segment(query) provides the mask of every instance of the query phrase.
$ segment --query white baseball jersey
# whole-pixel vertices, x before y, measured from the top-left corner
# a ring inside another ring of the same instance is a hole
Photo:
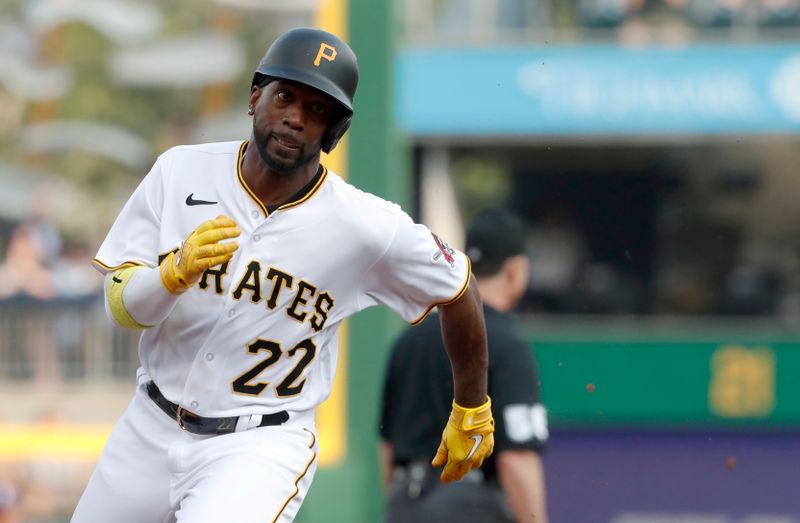
[[[280,411],[308,411],[322,402],[330,392],[337,361],[339,324],[347,317],[374,304],[386,304],[409,322],[419,322],[433,306],[453,300],[463,293],[469,279],[469,260],[422,226],[413,222],[398,206],[350,186],[334,173],[324,169],[312,186],[278,208],[267,210],[245,183],[240,169],[246,141],[176,147],[162,154],[123,209],[98,252],[94,265],[105,273],[127,264],[158,265],[161,257],[180,247],[182,241],[201,223],[222,214],[232,218],[241,230],[238,249],[229,263],[207,270],[198,284],[182,295],[167,320],[143,332],[139,349],[142,375],[153,379],[166,397],[201,416],[217,417]]]

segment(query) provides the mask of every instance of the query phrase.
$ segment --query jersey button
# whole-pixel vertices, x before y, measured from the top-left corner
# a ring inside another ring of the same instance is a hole
[[[255,210],[254,209],[251,213],[251,215],[254,219],[259,217],[259,212]]]
[[[199,404],[197,401],[192,401],[190,405],[193,408],[197,408]]]
[[[256,242],[260,241],[261,237],[259,234],[255,234],[253,237],[254,242]]]
[[[212,353],[208,353],[207,355],[206,353],[205,359],[210,362],[211,361],[214,359],[214,354]]]
[[[233,317],[235,314],[235,310],[231,309],[232,310],[229,310],[227,314],[229,318],[230,317]]]

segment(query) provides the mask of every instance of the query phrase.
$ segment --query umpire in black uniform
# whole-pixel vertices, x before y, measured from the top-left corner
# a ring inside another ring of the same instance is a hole
[[[489,353],[489,394],[496,423],[494,453],[481,468],[472,471],[460,481],[444,484],[439,481],[438,472],[431,467],[431,450],[438,446],[443,428],[442,423],[450,411],[453,394],[453,383],[437,317],[431,314],[420,325],[407,329],[394,344],[386,375],[380,428],[382,473],[386,490],[386,522],[391,523],[422,523],[456,520],[461,523],[522,522],[547,523],[544,473],[539,455],[548,437],[546,411],[540,402],[538,373],[530,348],[519,335],[509,314],[524,293],[529,279],[529,260],[525,252],[525,227],[516,217],[503,210],[489,210],[480,214],[468,227],[465,252],[470,257],[484,307]]]

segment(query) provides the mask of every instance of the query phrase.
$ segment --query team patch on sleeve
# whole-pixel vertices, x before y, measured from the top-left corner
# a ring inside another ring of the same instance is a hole
[[[431,234],[438,250],[434,251],[430,261],[435,264],[441,259],[442,259],[449,265],[451,269],[455,269],[455,256],[454,258],[455,251],[447,243],[434,233]]]

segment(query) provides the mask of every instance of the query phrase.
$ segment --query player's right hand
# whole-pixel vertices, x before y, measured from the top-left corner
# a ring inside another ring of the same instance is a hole
[[[220,243],[224,240],[240,236],[240,230],[232,218],[222,215],[203,223],[188,236],[177,253],[170,253],[162,262],[160,266],[161,280],[166,289],[172,294],[181,294],[198,282],[204,270],[229,261],[234,253],[238,248],[238,243],[234,242]]]
[[[490,456],[494,447],[494,422],[491,410],[491,401],[488,397],[486,403],[474,408],[464,408],[453,401],[451,414],[442,435],[442,440],[432,463],[434,467],[445,465],[440,477],[443,483],[448,483],[453,480],[459,480],[472,469],[480,467],[486,457]]]

